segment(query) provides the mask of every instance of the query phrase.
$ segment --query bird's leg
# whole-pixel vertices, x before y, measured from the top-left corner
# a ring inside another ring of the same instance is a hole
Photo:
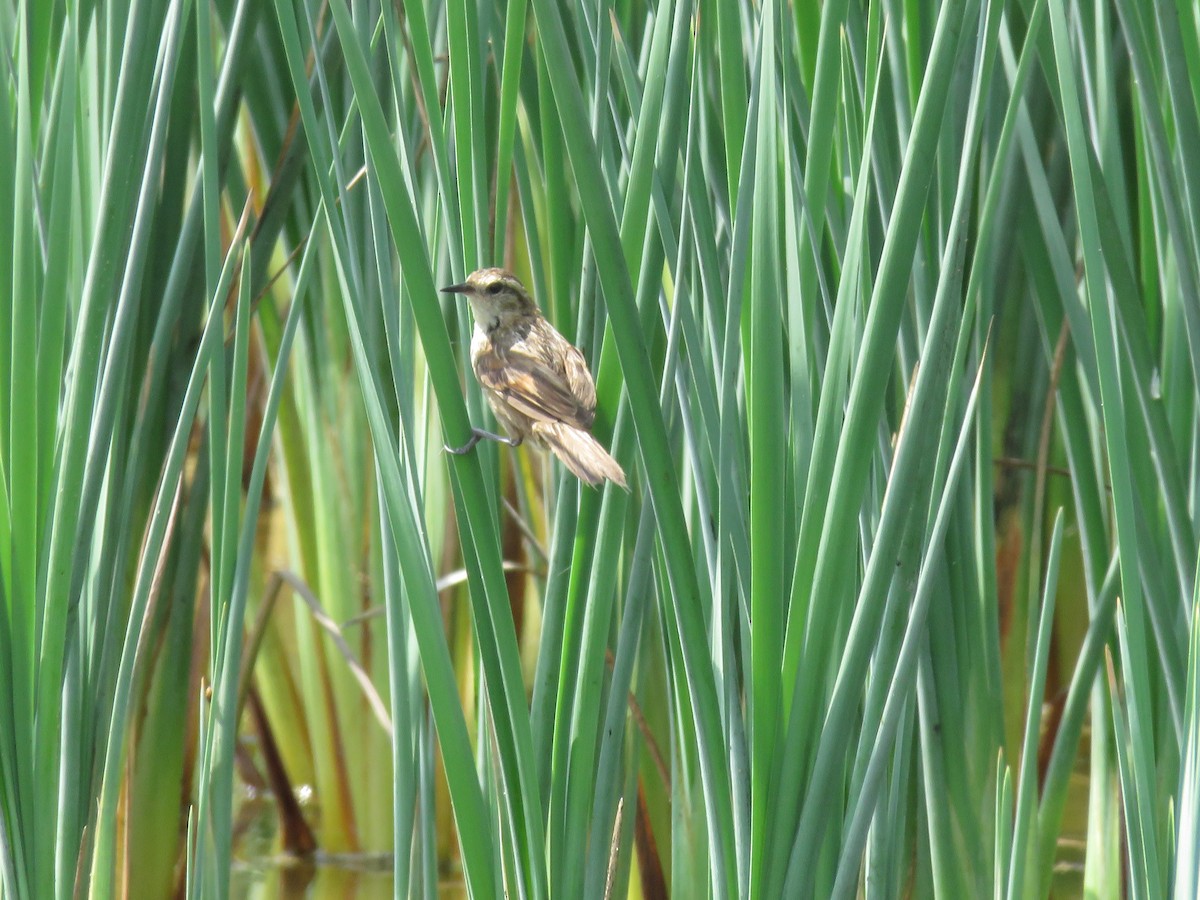
[[[445,451],[456,455],[461,455],[470,451],[483,439],[493,440],[507,445],[511,447],[518,447],[522,442],[523,438],[511,438],[478,428],[472,428],[472,435],[466,444],[456,448],[444,445]]]

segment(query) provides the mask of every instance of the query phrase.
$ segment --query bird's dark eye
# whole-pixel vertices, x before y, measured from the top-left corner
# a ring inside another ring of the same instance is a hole
[[[486,289],[490,295],[498,295],[501,291],[502,287],[500,283],[493,283]]]

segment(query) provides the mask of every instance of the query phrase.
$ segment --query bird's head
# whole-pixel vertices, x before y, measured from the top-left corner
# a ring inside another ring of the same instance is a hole
[[[518,279],[512,273],[500,268],[484,268],[471,273],[463,283],[442,288],[442,292],[462,294],[469,300],[477,326],[487,332],[537,314],[538,310],[535,302]]]

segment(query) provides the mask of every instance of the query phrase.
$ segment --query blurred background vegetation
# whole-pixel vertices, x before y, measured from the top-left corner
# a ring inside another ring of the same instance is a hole
[[[328,896],[617,897],[1195,897],[1200,886],[1200,626],[1195,614],[1200,453],[1200,12],[1183,0],[759,0],[415,0],[6,0],[0,4],[0,245],[13,247],[0,281],[0,897]],[[436,290],[493,263],[514,269],[588,358],[599,387],[598,434],[630,473],[631,492],[586,489],[538,452],[485,445],[461,458],[442,453],[491,418],[465,365],[470,316]]]

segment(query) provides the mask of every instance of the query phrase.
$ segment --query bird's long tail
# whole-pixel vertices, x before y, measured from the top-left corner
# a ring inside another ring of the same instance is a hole
[[[566,424],[538,422],[533,425],[533,432],[563,463],[570,471],[587,484],[594,486],[607,479],[627,490],[626,477],[621,467],[596,439],[589,433]]]

